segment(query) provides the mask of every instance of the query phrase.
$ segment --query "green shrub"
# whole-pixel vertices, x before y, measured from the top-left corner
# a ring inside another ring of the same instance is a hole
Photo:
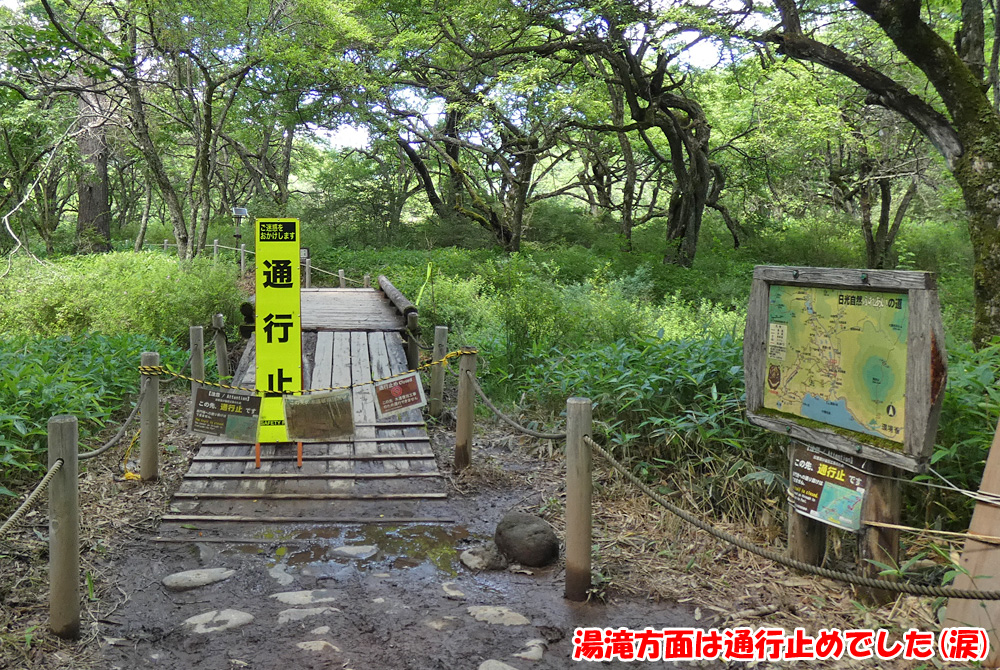
[[[144,351],[158,351],[164,364],[177,370],[186,362],[187,353],[172,342],[143,335],[124,334],[110,335],[90,334],[76,337],[40,338],[26,337],[0,338],[0,479],[9,484],[46,470],[47,422],[53,415],[72,414],[80,421],[81,444],[85,444],[110,419],[123,417],[130,409],[128,401],[138,392],[140,354]]]

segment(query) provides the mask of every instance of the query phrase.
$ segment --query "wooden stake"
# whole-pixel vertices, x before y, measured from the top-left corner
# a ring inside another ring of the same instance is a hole
[[[454,467],[455,471],[460,471],[471,465],[471,449],[473,434],[473,426],[475,407],[475,394],[469,374],[475,375],[477,360],[476,350],[463,348],[459,363],[459,379],[458,398],[456,410],[457,419],[456,424],[456,438]]]
[[[339,283],[340,288],[346,288],[346,280],[345,273],[343,269],[338,271]]]
[[[226,337],[224,331],[224,318],[223,314],[219,313],[214,315],[212,321],[215,332],[214,337],[217,361],[217,369],[220,379],[222,379],[229,376],[229,368],[228,351]]]
[[[432,416],[439,417],[443,409],[443,392],[445,373],[445,363],[438,363],[431,368],[431,376],[429,410]],[[435,326],[433,353],[433,362],[443,361],[447,351],[448,328],[444,326]]]
[[[75,639],[79,637],[80,629],[79,515],[78,502],[78,421],[73,415],[60,415],[51,418],[48,423],[48,462],[50,469],[58,459],[63,459],[62,467],[50,482],[49,501],[49,555],[50,599],[49,614],[51,631],[59,637]]]
[[[566,456],[567,477],[566,492],[566,570],[565,597],[570,600],[585,601],[591,585],[591,537],[592,528],[591,513],[592,482],[591,467],[591,448],[583,439],[592,434],[592,408],[590,399],[574,397],[567,400],[567,433]]]
[[[144,376],[146,389],[141,401],[140,442],[140,476],[143,481],[150,481],[158,479],[158,423],[159,401],[159,377],[152,375]],[[141,357],[141,365],[146,366],[160,366],[160,355],[155,352],[142,352]]]
[[[213,245],[213,260],[217,260],[219,256],[219,240],[214,238]]]
[[[824,560],[827,538],[827,526],[822,522],[799,513],[789,504],[788,513],[788,549],[789,557],[811,565],[820,566]],[[788,450],[790,465],[790,473],[793,466],[794,452],[796,441],[791,441]]]
[[[241,243],[240,248],[240,269],[241,275],[245,275],[246,271],[246,256],[247,256],[245,243]]]
[[[311,257],[306,257],[304,261],[304,288],[311,288]]]
[[[407,335],[406,340],[406,349],[407,365],[410,370],[416,370],[419,366],[419,332],[418,313],[415,311],[406,314]]]
[[[370,274],[365,274],[363,280],[363,284],[364,288],[370,288],[371,286],[371,278]]]
[[[895,567],[899,565],[899,531],[895,529],[864,525],[868,520],[899,525],[901,516],[901,494],[899,482],[892,478],[901,476],[899,468],[882,463],[868,461],[869,485],[862,511],[862,529],[859,539],[859,573],[873,578],[894,579],[891,575],[887,576],[879,575],[884,569],[871,562],[872,560]],[[894,599],[897,595],[880,589],[867,589],[859,586],[859,592],[865,600],[875,604],[883,604]]]
[[[201,326],[190,326],[189,332],[191,359],[191,377],[196,380],[203,381],[205,377],[204,348],[204,328]],[[192,402],[193,402],[198,383],[193,381],[191,384]]]

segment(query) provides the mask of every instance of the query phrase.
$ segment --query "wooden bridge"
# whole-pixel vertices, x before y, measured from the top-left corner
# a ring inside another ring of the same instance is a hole
[[[261,468],[255,466],[255,445],[216,438],[205,439],[172,502],[170,513],[162,517],[161,536],[182,539],[232,537],[237,524],[281,525],[292,524],[359,524],[450,523],[445,510],[446,494],[419,409],[376,421],[374,388],[369,382],[412,369],[416,342],[409,342],[410,365],[407,361],[407,342],[403,339],[409,317],[411,328],[415,322],[415,308],[387,282],[380,278],[384,291],[370,288],[302,289],[303,379],[308,388],[352,386],[355,435],[345,439],[303,445],[303,466],[296,466],[296,444],[261,446]],[[255,341],[252,335],[233,377],[235,386],[255,387]]]

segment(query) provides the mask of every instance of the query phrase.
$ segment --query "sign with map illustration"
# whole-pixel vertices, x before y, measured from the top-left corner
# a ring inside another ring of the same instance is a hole
[[[744,339],[747,416],[751,422],[802,441],[861,458],[914,471],[924,471],[932,451],[946,378],[946,353],[934,275],[926,272],[758,266],[754,274]]]
[[[868,482],[866,474],[844,461],[844,457],[839,457],[814,447],[795,443],[792,452],[790,486],[790,502],[794,510],[801,514],[845,530],[856,531],[861,528],[861,513]]]
[[[869,434],[900,443],[904,442],[908,317],[907,293],[890,293],[798,286],[771,285],[769,290],[768,313],[767,383],[764,396],[764,407],[850,430]]]

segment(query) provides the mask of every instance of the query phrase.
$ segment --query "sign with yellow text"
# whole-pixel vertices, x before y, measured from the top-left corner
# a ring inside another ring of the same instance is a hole
[[[295,219],[257,219],[255,226],[256,256],[256,388],[265,393],[260,409],[260,417],[257,442],[288,442],[281,393],[303,391],[301,356],[300,246],[299,221]]]

